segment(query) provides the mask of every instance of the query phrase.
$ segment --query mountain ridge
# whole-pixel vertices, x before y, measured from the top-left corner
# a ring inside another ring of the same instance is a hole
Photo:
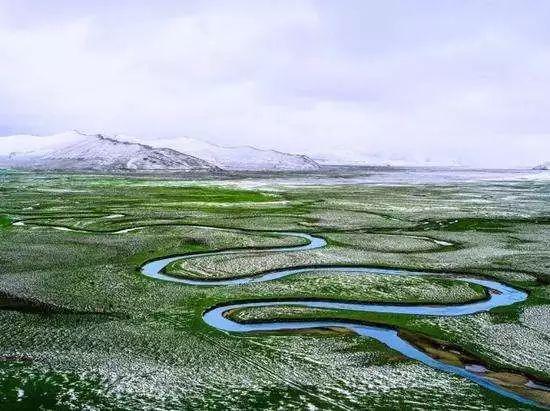
[[[44,139],[41,146],[35,146],[33,151],[32,142],[28,147],[24,147],[24,141],[20,142],[23,146],[23,150],[7,150],[5,146],[0,152],[0,165],[16,168],[33,169],[118,171],[116,170],[181,170],[185,171],[198,170],[219,170],[219,168],[201,159],[166,148],[157,148],[143,144],[126,142],[101,134],[89,134],[76,131],[68,133],[61,133],[50,137],[52,141],[47,141],[48,137],[29,136]],[[26,136],[18,134],[17,136],[3,137],[0,141],[5,143],[8,138],[20,140]],[[19,143],[11,141],[12,145]],[[10,147],[9,140],[6,147]]]
[[[192,171],[200,170],[207,171],[235,170],[250,171],[290,171],[315,170],[321,168],[318,164],[305,155],[285,153],[274,150],[259,149],[251,146],[243,147],[226,147],[188,138],[147,140],[122,135],[90,134],[75,130],[74,131],[45,136],[19,135],[0,137],[0,167],[47,170],[99,170],[106,171],[129,170],[169,170]]]
[[[225,170],[268,171],[299,171],[316,170],[320,169],[320,165],[308,156],[303,154],[293,154],[271,149],[262,149],[252,146],[247,145],[241,146],[223,146],[187,137],[178,137],[180,138],[147,140],[147,144],[153,144],[161,146],[170,147],[178,151],[184,152],[207,161],[216,165]],[[119,136],[122,139],[129,139],[136,142],[144,143],[143,139],[133,137]]]

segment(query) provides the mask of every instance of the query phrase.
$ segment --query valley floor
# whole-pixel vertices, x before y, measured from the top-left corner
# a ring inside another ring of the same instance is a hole
[[[536,407],[500,395],[459,376],[437,370],[405,357],[374,339],[358,336],[346,330],[321,328],[307,331],[240,334],[223,332],[206,324],[201,316],[211,307],[236,301],[316,299],[419,305],[457,305],[487,300],[487,289],[459,278],[466,276],[497,281],[528,293],[527,300],[472,315],[453,317],[335,311],[287,305],[234,310],[227,315],[234,321],[247,322],[335,318],[390,327],[420,350],[446,363],[478,370],[494,382],[541,404],[550,404],[550,336],[550,182],[525,179],[509,181],[443,181],[427,184],[365,184],[294,186],[264,179],[247,190],[233,181],[183,181],[169,178],[17,172],[5,172],[0,183],[0,408],[42,408],[269,409],[388,409],[512,409]],[[426,272],[422,275],[389,275],[378,271],[355,273],[321,270],[255,283],[236,285],[198,285],[156,280],[142,274],[142,265],[157,258],[198,252],[197,257],[175,260],[163,272],[177,279],[212,281],[245,277],[290,267],[364,266]],[[308,233],[326,241],[326,247],[295,250],[308,241],[289,232]],[[206,252],[233,249],[232,254]],[[285,253],[266,250],[284,247]]]

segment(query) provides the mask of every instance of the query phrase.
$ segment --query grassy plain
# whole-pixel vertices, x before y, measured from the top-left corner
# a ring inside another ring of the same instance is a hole
[[[453,375],[447,375],[406,359],[377,342],[349,334],[322,332],[244,336],[225,334],[207,326],[200,317],[207,307],[236,300],[315,297],[380,302],[425,303],[458,303],[485,298],[484,289],[452,278],[463,273],[500,280],[529,292],[526,302],[474,316],[448,318],[338,312],[284,307],[243,310],[231,314],[240,321],[310,318],[345,318],[394,326],[405,334],[418,335],[451,345],[494,369],[524,373],[543,381],[550,381],[550,184],[542,182],[459,183],[446,185],[266,187],[254,190],[231,188],[212,181],[188,182],[165,178],[7,172],[0,186],[0,406],[13,409],[43,408],[199,408],[218,409],[269,408],[304,409],[405,408],[462,409],[464,403],[475,409],[517,409],[519,405]],[[292,266],[339,264],[391,267],[432,272],[431,276],[419,277],[315,273],[245,286],[198,287],[151,280],[138,271],[143,262],[166,255],[234,248],[303,245],[302,239],[269,235],[266,231],[301,231],[322,236],[329,244],[323,249],[290,253],[246,252],[231,256],[212,256],[175,263],[168,268],[171,274],[204,278],[225,278]]]

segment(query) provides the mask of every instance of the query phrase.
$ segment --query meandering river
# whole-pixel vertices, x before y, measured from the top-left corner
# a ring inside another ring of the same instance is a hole
[[[227,314],[231,311],[250,308],[281,306],[289,306],[374,313],[384,313],[426,316],[460,316],[478,313],[524,301],[527,297],[526,293],[497,281],[465,276],[453,277],[457,280],[480,285],[486,289],[488,297],[483,300],[471,303],[446,305],[388,304],[311,299],[234,302],[230,302],[210,308],[203,313],[203,320],[209,325],[221,331],[233,333],[250,333],[329,328],[346,329],[358,335],[373,338],[411,359],[416,360],[434,369],[463,377],[489,390],[527,405],[542,406],[537,402],[497,384],[483,374],[445,363],[431,357],[401,337],[396,330],[389,327],[369,325],[360,322],[324,320],[292,321],[274,321],[243,323],[230,319]],[[165,273],[164,269],[172,262],[216,255],[224,255],[265,252],[279,253],[305,251],[326,247],[326,241],[320,237],[298,232],[262,232],[274,236],[299,238],[307,241],[306,245],[253,249],[237,249],[187,254],[156,259],[145,263],[140,269],[143,275],[159,280],[196,286],[231,286],[270,281],[289,276],[310,273],[328,272],[378,274],[382,275],[433,276],[434,273],[393,268],[384,268],[364,266],[318,266],[277,269],[247,276],[221,279],[199,279],[174,276]],[[51,225],[50,228],[68,231],[98,233],[96,231]],[[249,234],[258,231],[199,226],[205,229],[235,231]],[[140,226],[128,229],[105,231],[112,234],[120,234],[149,227]],[[417,237],[434,242],[436,246],[445,247],[453,244],[425,237]],[[29,221],[20,220],[12,225],[27,225]]]
[[[313,320],[284,322],[276,321],[241,323],[230,319],[227,315],[230,311],[249,308],[280,306],[292,306],[338,310],[347,310],[374,313],[387,313],[432,316],[460,316],[484,312],[496,307],[501,307],[524,301],[527,297],[526,293],[496,281],[464,276],[455,279],[483,286],[488,291],[488,298],[477,302],[451,305],[399,305],[327,300],[303,300],[265,301],[234,303],[229,302],[209,309],[203,314],[203,320],[209,325],[221,331],[233,333],[249,333],[328,328],[343,328],[362,336],[373,338],[411,359],[416,360],[435,369],[463,377],[489,390],[527,405],[541,406],[534,401],[495,383],[480,373],[476,373],[461,367],[447,364],[431,357],[399,336],[397,331],[388,327],[366,325],[358,322]],[[175,261],[217,255],[242,254],[248,251],[240,249],[190,254],[157,259],[144,264],[141,270],[144,275],[155,279],[197,286],[228,286],[269,281],[288,276],[321,271],[392,275],[434,275],[434,273],[399,269],[381,268],[364,266],[360,267],[334,266],[289,268],[273,270],[256,275],[224,279],[193,279],[173,276],[164,273],[164,267]],[[270,232],[271,235],[292,236],[308,240],[308,244],[294,247],[278,247],[260,250],[261,252],[292,252],[316,249],[326,246],[326,242],[323,238],[303,233],[293,232]],[[250,250],[252,254],[259,250]]]

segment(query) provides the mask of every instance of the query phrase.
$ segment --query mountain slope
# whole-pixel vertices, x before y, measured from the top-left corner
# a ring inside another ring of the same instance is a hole
[[[320,168],[319,164],[307,156],[286,153],[273,150],[264,150],[249,146],[228,147],[220,146],[206,142],[186,137],[181,138],[152,140],[147,142],[155,146],[169,147],[173,149],[205,160],[225,170],[262,171],[299,171],[316,170]],[[143,140],[125,136],[119,136],[122,140],[142,142]]]
[[[38,169],[81,170],[100,170],[104,171],[127,170],[180,170],[184,171],[201,170],[217,170],[218,168],[201,159],[166,148],[156,148],[143,144],[125,142],[99,134],[91,135],[75,132],[69,132],[46,137],[29,136],[21,135],[0,138],[0,166],[17,168]]]

